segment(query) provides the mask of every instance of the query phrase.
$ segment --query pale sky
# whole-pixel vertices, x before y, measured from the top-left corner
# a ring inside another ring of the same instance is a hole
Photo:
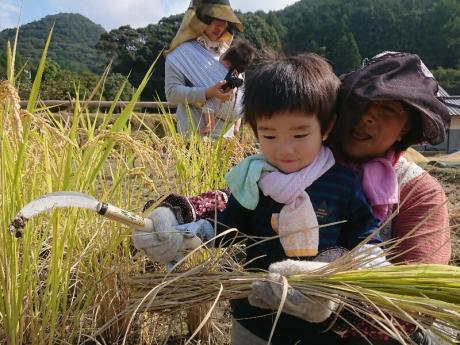
[[[184,12],[191,0],[0,0],[0,31],[6,28],[16,27],[18,23],[23,24],[38,20],[44,16],[61,12],[79,13],[108,30],[124,25],[130,25],[135,28],[142,27],[152,23],[156,23],[163,17]],[[245,12],[261,10],[265,11],[281,9],[298,1],[299,0],[230,0],[232,7]]]

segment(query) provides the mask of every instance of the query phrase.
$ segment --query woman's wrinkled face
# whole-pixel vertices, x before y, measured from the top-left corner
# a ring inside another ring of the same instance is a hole
[[[217,41],[226,31],[228,27],[228,22],[221,20],[217,19],[213,19],[209,25],[207,27],[204,32],[205,35],[212,41]]]
[[[376,101],[371,103],[359,122],[354,126],[341,143],[342,152],[352,161],[357,162],[364,162],[377,157],[383,157],[396,142],[401,140],[404,135],[410,130],[410,115],[401,103],[397,101]]]

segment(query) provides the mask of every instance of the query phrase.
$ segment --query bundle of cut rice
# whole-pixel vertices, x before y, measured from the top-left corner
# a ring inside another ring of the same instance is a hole
[[[338,319],[344,314],[344,309],[363,319],[373,320],[373,325],[396,339],[408,339],[403,330],[395,320],[408,322],[420,328],[429,328],[446,340],[455,341],[455,332],[447,332],[448,329],[460,330],[460,268],[446,265],[411,265],[389,266],[377,268],[342,271],[335,263],[305,275],[290,276],[287,280],[290,285],[307,295],[313,292],[339,302],[343,307]],[[247,297],[251,291],[251,284],[257,280],[267,280],[267,276],[264,272],[227,271],[210,273],[199,267],[186,272],[166,274],[159,273],[147,274],[130,278],[128,284],[134,291],[137,298],[132,306],[138,311],[166,312],[212,302],[219,300],[227,300]]]

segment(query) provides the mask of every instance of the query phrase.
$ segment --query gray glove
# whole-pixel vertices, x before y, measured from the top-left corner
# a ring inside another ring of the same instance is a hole
[[[206,242],[212,239],[215,235],[215,230],[212,224],[208,221],[204,219],[197,220],[198,221],[180,225],[174,227],[179,230],[184,236],[191,237],[195,236],[200,237],[201,241]],[[211,242],[208,246],[212,246]]]
[[[260,308],[277,310],[280,306],[283,289],[283,276],[288,276],[298,274],[304,274],[318,269],[328,264],[321,262],[290,260],[274,263],[269,266],[268,281],[257,281],[252,284],[252,291],[248,298],[250,304]],[[289,286],[286,299],[282,311],[286,313],[313,323],[319,323],[325,321],[338,308],[338,304],[333,301],[312,293],[308,296]]]
[[[178,222],[174,214],[170,208],[164,207],[158,207],[151,212],[147,217],[151,219],[153,223],[153,229],[150,231],[134,229],[132,236],[133,243],[136,248],[145,252],[145,254],[155,261],[162,263],[167,263],[176,260],[176,258],[181,256],[183,251],[186,249],[186,243],[185,238],[177,228]]]

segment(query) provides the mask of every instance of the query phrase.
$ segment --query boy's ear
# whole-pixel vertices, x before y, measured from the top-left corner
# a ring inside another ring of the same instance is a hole
[[[336,114],[334,114],[330,122],[328,127],[325,132],[324,132],[322,136],[322,140],[323,142],[327,140],[335,124],[337,118]]]

